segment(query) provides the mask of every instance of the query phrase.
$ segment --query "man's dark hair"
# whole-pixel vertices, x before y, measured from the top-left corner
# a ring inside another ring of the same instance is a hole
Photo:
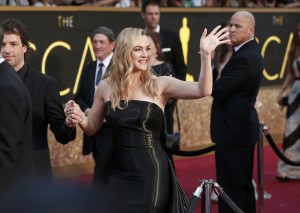
[[[3,40],[4,36],[4,32],[1,26],[0,28],[0,47],[1,47]]]
[[[142,12],[144,13],[146,12],[146,8],[150,5],[156,6],[160,7],[160,1],[158,0],[143,0],[142,6],[141,9],[142,7]]]
[[[20,20],[14,19],[6,19],[8,20],[4,20],[1,24],[1,26],[4,32],[4,34],[15,34],[20,36],[21,41],[23,45],[27,47],[27,52],[25,52],[25,54],[24,58],[26,59],[28,55],[30,47],[29,46],[29,38],[25,24],[23,24]],[[3,41],[3,40],[4,39],[0,40]]]

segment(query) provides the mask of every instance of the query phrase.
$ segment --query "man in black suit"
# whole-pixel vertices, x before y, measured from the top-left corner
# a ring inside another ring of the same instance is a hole
[[[25,25],[18,20],[10,19],[1,23],[4,31],[4,37],[1,49],[2,55],[5,59],[16,71],[28,90],[32,100],[33,114],[33,155],[35,172],[38,177],[48,181],[52,181],[52,171],[47,136],[48,124],[50,124],[50,128],[54,134],[57,141],[63,144],[65,144],[75,139],[76,135],[76,131],[74,127],[68,125],[68,121],[65,117],[60,97],[57,83],[55,79],[40,72],[35,70],[27,64],[25,62],[29,49],[29,38],[27,34]]]
[[[253,15],[246,11],[240,11],[232,15],[229,26],[230,38],[233,44],[235,52],[223,69],[220,79],[214,83],[212,96],[214,97],[211,114],[211,133],[212,141],[216,144],[215,151],[217,178],[219,184],[238,207],[245,212],[251,213],[255,212],[255,199],[254,188],[252,184],[254,153],[254,148],[259,136],[259,122],[257,113],[255,107],[256,98],[259,90],[264,65],[260,50],[254,36],[255,30],[255,20]],[[220,213],[228,213],[234,212],[219,198],[218,205]]]
[[[0,116],[1,120],[0,125],[0,196],[4,195],[6,191],[19,184],[23,181],[31,180],[33,173],[32,148],[32,107],[30,97],[25,87],[13,68],[2,58],[0,53],[0,92],[1,96],[0,107]],[[4,36],[4,32],[2,28],[0,28],[0,46]]]
[[[185,80],[186,76],[186,66],[184,60],[182,46],[178,33],[173,32],[163,28],[159,25],[160,19],[160,6],[158,2],[154,0],[147,0],[143,2],[141,16],[144,21],[146,31],[154,31],[160,34],[160,38],[161,44],[161,48],[164,54],[165,60],[172,64],[175,72],[176,78],[181,80]]]
[[[114,34],[112,30],[104,26],[100,26],[93,32],[92,38],[93,50],[97,59],[94,61],[87,64],[83,69],[79,85],[79,87],[74,99],[87,116],[89,112],[94,100],[94,96],[99,82],[103,77],[106,71],[108,71],[113,55],[113,51],[115,46],[115,38]],[[106,160],[109,153],[110,142],[110,131],[109,126],[104,122],[100,131],[94,135],[90,136],[84,135],[83,138],[83,154],[86,155],[90,154],[92,152],[95,164],[93,181],[95,185],[101,178],[102,170],[105,166],[105,158]]]

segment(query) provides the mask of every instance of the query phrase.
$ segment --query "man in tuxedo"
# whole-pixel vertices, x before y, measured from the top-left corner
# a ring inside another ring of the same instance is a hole
[[[66,118],[64,113],[57,83],[55,79],[40,72],[34,69],[25,62],[29,49],[29,37],[26,31],[26,26],[18,20],[13,19],[9,19],[2,22],[1,25],[4,31],[4,37],[1,49],[1,54],[10,65],[14,68],[27,89],[31,97],[33,110],[32,112],[33,120],[33,156],[35,172],[38,178],[51,182],[52,178],[52,171],[47,137],[48,125],[50,123],[50,128],[58,142],[65,144],[75,139],[76,135],[76,129],[72,126],[68,126],[69,122]]]
[[[159,25],[160,19],[160,6],[158,2],[154,0],[147,0],[143,2],[141,16],[144,22],[146,32],[147,31],[154,31],[160,34],[160,38],[161,44],[161,48],[164,54],[165,60],[172,64],[177,78],[181,80],[185,80],[186,76],[186,66],[184,60],[182,46],[178,33],[173,32],[163,28]]]
[[[74,99],[87,116],[93,103],[97,87],[98,84],[108,70],[113,56],[113,52],[115,45],[115,38],[114,34],[112,30],[104,26],[100,26],[93,31],[92,40],[93,50],[96,57],[96,61],[91,62],[86,65],[83,69],[82,74],[80,80],[79,87]],[[92,152],[95,164],[93,181],[96,185],[99,180],[100,182],[103,173],[102,171],[105,167],[105,161],[109,153],[110,143],[110,129],[108,125],[104,122],[99,132],[92,136],[83,135],[83,154],[86,155],[90,154]]]
[[[0,125],[0,197],[5,194],[6,191],[19,184],[23,181],[27,181],[31,179],[33,174],[32,147],[32,107],[30,97],[25,87],[13,68],[2,58],[0,53],[0,92],[1,96],[0,107],[0,116],[1,120]],[[4,36],[4,32],[2,28],[0,28],[0,46]]]
[[[255,39],[255,19],[253,15],[246,11],[239,11],[232,15],[229,25],[230,38],[234,47],[234,53],[225,66],[219,79],[214,83],[212,95],[214,100],[213,101],[211,115],[211,135],[212,141],[216,144],[215,149],[215,153],[217,181],[227,194],[240,209],[247,213],[251,213],[256,212],[254,188],[252,184],[254,157],[254,148],[259,136],[259,122],[257,112],[254,106],[259,89],[264,65],[259,46]],[[233,212],[224,202],[222,199],[218,200],[219,213],[229,213]]]

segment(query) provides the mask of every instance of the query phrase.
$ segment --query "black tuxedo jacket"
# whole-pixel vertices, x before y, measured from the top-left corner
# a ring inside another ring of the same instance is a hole
[[[5,190],[20,183],[22,181],[32,177],[33,171],[32,148],[32,106],[30,97],[24,85],[14,69],[5,61],[0,64],[0,98],[1,96],[0,105],[0,116],[1,120],[0,125],[0,194],[4,193]]]
[[[167,50],[164,54],[165,60],[172,64],[173,67],[176,75],[176,78],[183,80],[185,80],[186,76],[186,66],[184,62],[184,60],[182,46],[180,39],[178,34],[162,28],[160,28],[160,33],[159,31],[161,42],[161,49],[165,48]]]
[[[76,136],[76,129],[70,132],[65,124],[65,116],[61,100],[59,93],[58,85],[55,79],[31,68],[29,65],[25,64],[23,68],[27,70],[26,75],[24,79],[24,83],[31,96],[33,109],[33,153],[35,170],[38,175],[42,175],[42,177],[47,179],[52,177],[52,173],[49,149],[47,137],[48,125],[49,124],[51,130],[55,136],[56,140],[62,144],[66,144],[70,141],[74,140]]]
[[[252,145],[256,143],[258,139],[259,127],[259,122],[257,113],[254,107],[259,89],[261,77],[264,67],[263,59],[261,55],[259,46],[255,40],[251,40],[240,48],[236,53],[234,53],[222,71],[221,78],[214,83],[212,96],[214,98],[212,106],[211,117],[211,135],[212,141],[218,144],[233,145],[241,145],[243,146]]]
[[[84,111],[88,108],[91,108],[94,101],[95,87],[94,88],[95,76],[97,62],[93,61],[85,65],[83,69],[79,84],[78,90],[76,94],[74,99],[76,103],[80,106],[81,110]],[[101,128],[95,135],[91,136],[83,135],[83,149],[82,151],[84,155],[89,155],[93,150],[94,158],[100,157],[102,158],[106,152],[106,144],[108,143],[109,131],[108,125],[104,122]],[[97,156],[95,156],[95,153],[98,153]],[[106,71],[108,71],[108,67]]]

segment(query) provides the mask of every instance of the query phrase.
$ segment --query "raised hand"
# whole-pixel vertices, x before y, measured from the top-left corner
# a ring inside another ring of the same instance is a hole
[[[220,25],[213,29],[211,33],[207,35],[207,29],[205,28],[200,39],[200,54],[204,53],[209,54],[211,54],[215,49],[218,45],[225,43],[230,41],[230,39],[226,39],[229,33],[227,28],[224,28],[220,29],[221,27]]]

